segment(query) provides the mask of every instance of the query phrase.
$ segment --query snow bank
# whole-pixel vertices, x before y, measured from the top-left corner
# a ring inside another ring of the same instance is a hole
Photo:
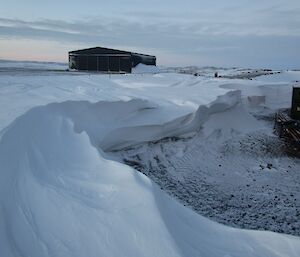
[[[160,71],[160,70],[157,66],[151,65],[140,64],[142,63],[139,64],[135,67],[132,69],[132,73],[138,74],[143,73],[141,74],[146,73],[159,73]]]
[[[234,84],[224,78],[213,79],[203,76],[198,77],[176,74],[163,74],[136,76],[116,75],[112,76],[63,73],[38,76],[34,73],[23,74],[17,71],[12,76],[10,72],[2,72],[0,97],[1,101],[0,128],[6,127],[15,117],[21,117],[0,133],[0,242],[1,256],[185,256],[300,256],[299,238],[273,233],[234,229],[211,222],[175,202],[158,189],[149,179],[125,165],[107,160],[104,150],[110,150],[168,136],[179,136],[202,129],[206,137],[217,131],[226,136],[231,133],[243,133],[260,128],[261,124],[245,111],[241,105],[241,91],[234,91],[220,97],[209,105],[215,96],[233,89],[242,91],[242,97],[252,96],[265,97],[263,105],[272,108],[290,105],[291,87],[300,72],[288,73],[290,83],[281,83],[286,80],[282,75],[259,77],[252,81],[238,81]],[[41,64],[20,63],[15,67],[41,69]],[[53,102],[62,102],[32,109],[24,115],[25,111],[37,105]],[[229,158],[224,166],[231,172],[232,163]],[[201,165],[209,161],[203,153]],[[44,64],[43,69],[54,69],[52,65]],[[202,152],[194,152],[196,159]],[[0,63],[1,68],[11,65]],[[65,101],[70,99],[87,101]]]
[[[105,160],[91,144],[86,133],[75,133],[72,121],[66,117],[46,107],[33,110],[17,121],[8,130],[3,137],[0,146],[0,164],[1,168],[0,197],[1,204],[0,229],[0,241],[1,255],[8,256],[141,256],[176,256],[176,248],[167,229],[159,215],[159,210],[156,206],[154,191],[158,190],[147,178],[118,163]],[[153,248],[154,244],[160,248]]]
[[[269,84],[262,81],[258,82],[256,81],[252,81],[247,84],[232,83],[220,85],[221,88],[235,90],[241,90],[243,98],[247,98],[247,102],[250,107],[255,107],[262,106],[266,107],[271,110],[275,113],[279,108],[287,108],[291,106],[291,102],[292,88],[295,84],[291,83],[273,82]],[[269,76],[276,76],[276,74]]]
[[[106,147],[111,147],[119,140],[124,143],[134,140],[134,134],[139,139],[144,140],[153,136],[159,137],[192,131],[197,129],[217,113],[231,110],[240,102],[240,91],[234,91],[220,97],[208,106],[200,106],[195,114],[185,116],[162,126],[154,127],[154,135],[149,127],[141,126],[144,114],[156,110],[149,102],[139,100],[112,103],[102,102],[92,104],[84,101],[57,103],[35,108],[24,114],[4,130],[0,143],[0,165],[1,169],[0,192],[0,243],[1,255],[8,257],[15,256],[81,256],[219,256],[300,256],[300,238],[268,232],[249,231],[231,228],[213,222],[200,216],[171,199],[146,177],[125,165],[105,159],[105,155],[100,147],[108,139]],[[111,131],[125,131],[119,139],[113,141]],[[124,128],[125,123],[133,128]]]
[[[266,96],[258,96],[252,95],[254,96],[248,96],[247,98],[249,105],[249,106],[254,107],[255,107],[265,104],[266,100]]]
[[[209,117],[207,121],[203,125],[203,131],[205,136],[209,136],[215,132],[217,132],[225,139],[229,137],[229,136],[233,136],[237,134],[244,134],[264,128],[263,125],[246,111],[243,106],[243,105],[239,103],[228,111],[215,113]]]
[[[154,140],[158,140],[165,137],[179,136],[198,131],[204,123],[208,120],[210,116],[216,113],[224,112],[232,108],[241,102],[241,92],[237,90],[235,91],[231,91],[222,96],[218,96],[217,99],[208,105],[201,105],[195,113],[188,114],[161,125],[137,126],[130,126],[119,128],[112,130],[108,133],[100,144],[102,149],[109,150],[114,150],[142,142]]]

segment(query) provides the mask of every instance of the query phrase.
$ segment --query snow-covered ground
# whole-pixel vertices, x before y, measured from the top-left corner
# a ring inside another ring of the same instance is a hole
[[[232,74],[240,74],[236,69],[220,71],[222,78],[213,78],[216,68],[197,69],[198,76],[154,71],[123,75],[110,75],[67,72],[57,64],[44,64],[31,71],[19,62],[14,65],[11,61],[9,66],[0,65],[0,242],[1,256],[233,256],[300,256],[300,237],[266,231],[246,230],[235,227],[277,231],[300,236],[299,216],[300,210],[299,161],[285,155],[281,148],[281,143],[272,133],[272,115],[278,108],[289,107],[292,86],[300,79],[300,71],[284,71],[266,76],[254,76],[249,80]]]

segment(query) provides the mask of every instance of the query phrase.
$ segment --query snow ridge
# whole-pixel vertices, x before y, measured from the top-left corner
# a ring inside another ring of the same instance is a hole
[[[169,197],[144,175],[123,164],[107,159],[103,150],[112,149],[142,141],[193,132],[205,123],[211,115],[232,108],[240,102],[240,91],[234,91],[222,96],[208,106],[200,106],[194,114],[187,115],[165,124],[152,127],[146,126],[141,117],[146,113],[156,111],[155,106],[146,101],[134,100],[127,102],[100,102],[93,104],[85,101],[56,103],[34,108],[17,119],[3,131],[0,143],[0,165],[1,169],[0,192],[0,248],[3,256],[73,256],[223,256],[227,254],[231,256],[298,256],[300,252],[299,238],[270,232],[250,231],[232,228],[215,223],[189,210]],[[115,137],[122,131],[121,137]]]

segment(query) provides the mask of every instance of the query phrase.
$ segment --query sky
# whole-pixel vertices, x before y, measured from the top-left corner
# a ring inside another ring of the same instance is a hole
[[[284,68],[295,69],[300,68],[300,0],[294,0],[187,0],[111,0],[107,1],[97,0],[73,1],[65,0],[53,0],[49,1],[37,0],[0,0],[0,59],[48,61],[68,62],[68,51],[89,47],[100,46],[156,55],[158,65],[176,66],[196,65],[201,66],[265,68]]]

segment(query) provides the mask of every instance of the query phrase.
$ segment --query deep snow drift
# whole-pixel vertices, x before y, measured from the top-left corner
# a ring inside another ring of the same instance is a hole
[[[142,144],[111,153],[116,159],[129,165],[145,174],[158,184],[161,188],[179,200],[183,204],[190,207],[200,214],[219,222],[228,225],[259,230],[269,230],[283,233],[287,233],[299,236],[300,220],[300,211],[299,160],[286,156],[283,151],[283,144],[276,136],[269,133],[268,128],[264,128],[265,122],[258,121],[249,115],[241,106],[237,106],[223,113],[215,113],[203,124],[203,128],[196,134],[185,137],[173,137]]]
[[[0,242],[1,256],[217,256],[300,256],[300,238],[271,232],[243,230],[222,225],[209,220],[185,207],[169,196],[147,177],[121,162],[132,154],[137,158],[136,163],[145,165],[149,172],[142,170],[165,190],[193,208],[193,201],[200,197],[204,207],[226,206],[226,211],[215,208],[216,213],[204,213],[217,221],[219,217],[234,217],[231,207],[241,208],[248,214],[259,210],[244,205],[264,181],[284,195],[283,202],[291,199],[285,194],[293,192],[296,206],[299,199],[299,185],[296,173],[290,172],[283,176],[286,166],[291,164],[295,172],[300,163],[288,157],[284,160],[270,155],[264,158],[266,152],[258,150],[265,145],[255,138],[257,145],[240,140],[256,133],[265,140],[264,134],[272,137],[272,125],[268,120],[278,107],[289,107],[291,86],[299,76],[299,72],[276,74],[277,78],[234,79],[228,75],[237,74],[238,70],[222,70],[229,78],[213,78],[214,70],[206,69],[204,74],[199,77],[172,73],[117,75],[104,75],[55,71],[46,63],[44,72],[38,69],[23,71],[22,63],[18,63],[18,69],[0,68]],[[241,194],[246,202],[232,201],[233,205],[227,205],[227,195],[223,196],[224,188],[228,191],[237,189],[242,193],[234,195],[237,200]],[[284,206],[276,202],[276,208],[286,221],[292,213],[294,206]],[[250,219],[245,215],[239,227],[258,228],[252,225],[265,220]],[[256,196],[274,204],[268,196],[269,190],[258,191]],[[169,178],[179,182],[178,192],[170,188]],[[187,203],[177,194],[184,187]],[[276,158],[278,163],[269,169],[266,160],[276,163]],[[254,179],[262,179],[259,183],[250,182]],[[261,229],[272,229],[262,225]],[[232,225],[230,218],[226,224]]]
[[[94,146],[97,142],[95,136],[105,134],[116,117],[110,115],[112,106],[114,113],[122,113],[123,120],[130,119],[141,107],[134,101],[109,105],[104,109],[101,103],[91,104],[84,102],[68,102],[35,108],[19,118],[4,131],[0,144],[0,162],[1,170],[0,193],[1,210],[0,227],[0,247],[2,256],[158,256],[298,256],[300,252],[300,238],[268,232],[249,231],[231,228],[213,222],[200,216],[171,199],[145,176],[122,164],[105,159],[105,154]],[[221,107],[226,108],[231,101],[222,102],[218,99],[218,110],[211,106],[212,111],[221,111]],[[89,125],[84,128],[87,111],[79,112],[87,108],[90,110]],[[90,128],[97,128],[99,133],[95,135]]]
[[[153,73],[159,73],[160,71],[160,70],[157,66],[141,64],[138,64],[137,66],[133,68],[132,73],[138,74]]]

